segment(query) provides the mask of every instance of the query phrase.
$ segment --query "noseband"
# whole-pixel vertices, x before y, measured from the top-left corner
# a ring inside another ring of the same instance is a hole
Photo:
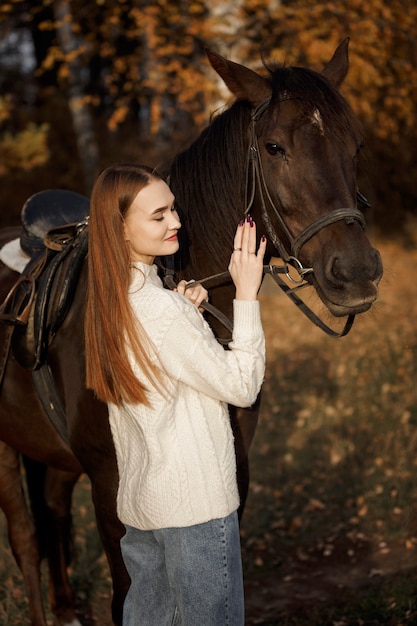
[[[341,208],[333,210],[319,217],[296,236],[293,236],[272,199],[266,184],[256,131],[256,125],[269,106],[271,99],[270,97],[253,110],[251,115],[250,140],[247,163],[247,190],[251,188],[251,197],[246,203],[246,215],[253,205],[256,189],[259,193],[261,204],[261,213],[263,222],[271,242],[284,262],[288,263],[294,267],[300,276],[300,282],[304,281],[304,276],[309,273],[313,273],[313,268],[304,268],[298,257],[300,251],[304,244],[324,228],[344,219],[347,224],[352,224],[356,219],[364,229],[366,223],[362,212],[355,208]],[[278,223],[290,246],[290,255],[272,225],[267,211],[265,198],[266,198],[277,219]],[[360,193],[357,198],[367,201]],[[290,99],[289,95],[284,95],[281,99]]]

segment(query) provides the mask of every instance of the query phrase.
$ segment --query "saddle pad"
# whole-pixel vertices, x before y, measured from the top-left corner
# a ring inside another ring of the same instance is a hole
[[[17,272],[22,273],[30,259],[30,257],[24,253],[21,247],[19,238],[18,238],[7,243],[1,248],[0,253],[0,260],[8,267],[13,270]]]

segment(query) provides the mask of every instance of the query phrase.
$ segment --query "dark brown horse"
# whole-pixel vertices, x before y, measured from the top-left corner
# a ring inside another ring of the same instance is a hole
[[[215,118],[193,145],[175,159],[170,171],[170,181],[183,220],[183,255],[175,260],[178,278],[203,278],[226,270],[236,223],[249,211],[269,240],[268,258],[278,257],[297,268],[302,276],[314,287],[329,311],[337,317],[365,312],[375,300],[382,269],[379,253],[371,247],[364,231],[364,219],[357,207],[356,162],[362,141],[359,126],[349,106],[337,90],[348,70],[347,40],[340,45],[322,74],[298,67],[271,68],[265,77],[208,51],[209,60],[236,98],[236,103]],[[41,475],[44,486],[44,501],[35,514],[48,529],[51,582],[51,602],[59,624],[70,624],[75,618],[65,567],[65,547],[72,488],[81,471],[90,477],[98,527],[109,562],[113,581],[113,621],[120,625],[124,595],[129,583],[120,555],[119,542],[123,529],[115,514],[117,470],[105,405],[97,402],[84,386],[83,321],[86,286],[86,268],[84,264],[71,308],[49,348],[47,357],[66,411],[68,444],[63,441],[45,414],[33,388],[31,372],[18,365],[13,356],[9,359],[2,387],[0,405],[0,438],[4,443],[0,458],[0,503],[8,517],[12,547],[23,572],[31,598],[32,624],[45,626],[39,591],[38,553],[30,540],[34,532],[21,495],[16,451],[32,459],[27,475],[36,494],[35,476]],[[248,488],[248,450],[257,425],[258,407],[248,410],[230,408],[235,435],[239,485],[243,506]],[[234,288],[228,280],[210,288],[210,302],[229,316]],[[0,270],[0,298],[4,298],[18,275],[3,266]],[[0,244],[19,236],[19,230],[2,231]],[[226,332],[214,321],[215,331],[221,336]],[[20,519],[26,520],[19,534],[15,531]]]

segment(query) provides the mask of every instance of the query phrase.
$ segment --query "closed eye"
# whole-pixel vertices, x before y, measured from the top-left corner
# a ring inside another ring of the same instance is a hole
[[[157,222],[163,221],[166,211],[175,212],[177,211],[176,206],[174,203],[169,209],[168,207],[166,208],[160,209],[157,214],[158,216],[159,217],[154,217],[154,221],[159,221]]]

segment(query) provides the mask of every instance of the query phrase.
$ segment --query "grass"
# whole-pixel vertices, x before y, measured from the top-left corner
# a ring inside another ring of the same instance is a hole
[[[373,625],[396,626],[417,624],[417,338],[414,315],[417,308],[417,293],[414,276],[417,266],[417,251],[394,243],[380,243],[385,269],[379,300],[370,312],[357,318],[350,334],[342,339],[331,339],[305,319],[270,281],[265,284],[261,297],[267,344],[268,365],[262,401],[260,422],[251,453],[252,482],[242,527],[242,549],[246,582],[247,626],[367,626]],[[91,606],[96,625],[110,626],[109,602],[110,584],[108,569],[100,548],[90,504],[88,483],[84,478],[77,487],[74,505],[76,558],[71,575],[79,606]],[[4,524],[0,528],[0,623],[6,626],[29,625],[20,575],[9,552]],[[95,623],[87,610],[83,615],[86,626]]]

